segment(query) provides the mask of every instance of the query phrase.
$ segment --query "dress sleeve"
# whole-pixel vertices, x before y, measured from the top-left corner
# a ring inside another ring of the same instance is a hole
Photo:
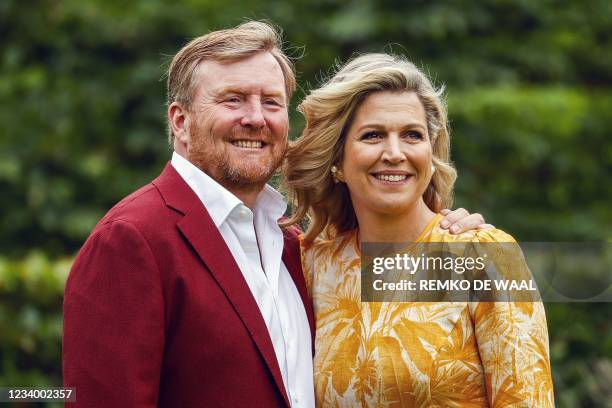
[[[473,322],[478,348],[484,371],[488,403],[492,407],[554,407],[553,384],[551,374],[547,326],[543,304],[539,301],[521,302],[497,301],[499,302],[473,302],[469,304],[470,314]],[[512,249],[502,249],[498,257],[502,258],[498,264],[498,272],[503,276],[522,276],[528,268],[518,245],[511,236],[498,230],[482,231],[476,238],[481,242],[515,243],[510,246],[503,245],[499,247]]]
[[[164,345],[164,305],[159,272],[149,245],[135,226],[128,222],[116,221],[98,228],[88,240],[77,257],[69,276],[66,287],[64,301],[63,369],[65,387],[75,387],[76,403],[69,406],[88,407],[157,407],[160,376]]]

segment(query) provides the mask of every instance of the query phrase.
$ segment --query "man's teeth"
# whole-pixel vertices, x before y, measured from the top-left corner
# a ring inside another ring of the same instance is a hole
[[[407,175],[391,175],[377,174],[375,177],[380,180],[387,181],[396,182],[405,180],[407,177]]]
[[[262,146],[262,142],[260,141],[254,141],[238,140],[238,141],[231,142],[236,146],[244,148],[261,148]]]

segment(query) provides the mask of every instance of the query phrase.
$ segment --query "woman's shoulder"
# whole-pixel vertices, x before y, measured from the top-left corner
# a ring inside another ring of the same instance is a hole
[[[427,237],[425,237],[424,241],[429,242],[455,242],[459,243],[466,242],[479,242],[483,243],[487,242],[496,243],[515,243],[516,241],[513,236],[502,230],[497,228],[477,229],[470,230],[459,234],[451,234],[449,230],[441,228],[438,222],[431,230]]]
[[[320,288],[323,282],[327,282],[334,285],[341,280],[339,276],[347,273],[347,271],[354,271],[354,268],[359,268],[360,257],[360,253],[356,231],[337,235],[334,237],[326,237],[320,236],[310,242],[306,242],[303,235],[300,238],[302,267],[309,292],[312,295],[317,292],[316,288]]]
[[[322,234],[318,236],[313,240],[309,242],[305,240],[305,234],[301,234],[299,237],[300,245],[303,251],[315,251],[336,250],[340,247],[345,247],[352,243],[357,244],[357,234],[356,229],[331,236],[326,236]]]
[[[304,235],[300,236],[300,246],[303,260],[313,263],[320,262],[333,263],[361,256],[360,255],[359,243],[356,230],[346,232],[330,236],[321,235],[309,242],[304,239]]]

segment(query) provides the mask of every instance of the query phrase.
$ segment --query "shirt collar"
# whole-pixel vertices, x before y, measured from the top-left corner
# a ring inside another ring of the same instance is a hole
[[[242,201],[189,161],[176,152],[173,152],[171,162],[172,165],[179,174],[196,194],[202,203],[206,208],[216,226],[219,227],[236,208],[244,206]],[[255,201],[253,212],[261,216],[269,217],[275,221],[283,216],[287,208],[287,204],[282,195],[267,183],[264,188]]]
[[[193,164],[176,152],[173,152],[171,163],[174,168],[196,194],[202,203],[206,208],[213,221],[218,228],[235,208],[243,204],[242,201]]]
[[[260,214],[260,213],[276,222],[283,216],[287,208],[287,204],[283,196],[279,192],[269,185],[266,184],[254,203],[254,213]]]

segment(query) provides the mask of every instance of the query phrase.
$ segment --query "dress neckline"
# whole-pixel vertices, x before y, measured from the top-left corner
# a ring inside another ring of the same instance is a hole
[[[434,216],[424,229],[421,232],[414,240],[413,242],[420,242],[424,240],[439,223],[443,217],[441,214],[438,213],[434,215]]]
[[[422,242],[431,232],[439,223],[443,219],[443,215],[436,213],[425,227],[414,240],[413,243]],[[335,241],[346,242],[347,238],[355,243],[355,248],[359,256],[362,256],[361,252],[359,234],[359,230],[360,229],[356,228],[349,233],[352,234],[347,236],[347,233],[343,233],[336,236]]]

